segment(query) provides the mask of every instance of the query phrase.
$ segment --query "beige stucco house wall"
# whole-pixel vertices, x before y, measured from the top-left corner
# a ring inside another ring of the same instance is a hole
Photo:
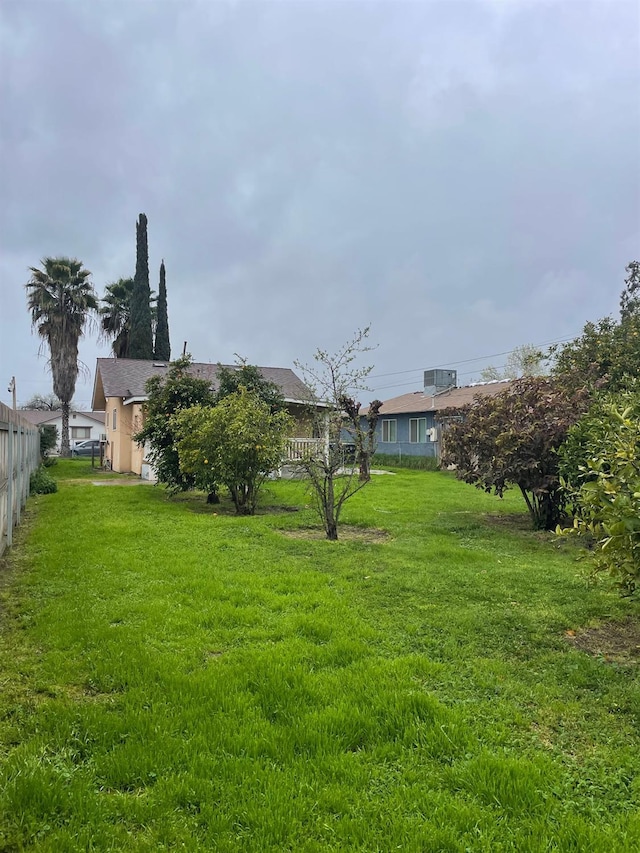
[[[105,430],[107,441],[105,456],[112,470],[124,473],[133,473],[141,475],[144,455],[144,450],[135,441],[133,437],[143,426],[143,401],[132,402],[125,398],[113,396],[106,398],[106,409]]]
[[[99,402],[105,411],[105,431],[107,442],[105,452],[105,458],[113,471],[124,473],[132,473],[154,480],[153,472],[145,457],[145,450],[136,443],[133,437],[144,425],[145,383],[153,376],[166,374],[169,368],[167,364],[150,361],[112,358],[97,360],[93,395],[94,405]],[[291,370],[284,368],[260,368],[266,378],[276,383],[285,397],[287,409],[296,422],[295,438],[313,438],[312,420],[308,417],[308,405],[302,401],[308,399],[309,391]],[[216,388],[217,365],[193,363],[191,367],[195,376],[210,379],[212,388]]]

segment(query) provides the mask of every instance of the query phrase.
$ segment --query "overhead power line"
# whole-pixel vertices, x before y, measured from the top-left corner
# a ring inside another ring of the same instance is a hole
[[[442,364],[434,365],[429,368],[424,367],[405,370],[382,374],[371,375],[367,378],[373,379],[404,375],[411,373],[421,372],[427,369],[432,369],[445,368],[457,365],[467,364],[507,355],[515,350],[511,349],[506,351],[496,353],[463,360],[451,361]],[[573,335],[559,339],[553,340],[531,345],[534,347],[542,347],[564,342],[575,339],[576,335]]]

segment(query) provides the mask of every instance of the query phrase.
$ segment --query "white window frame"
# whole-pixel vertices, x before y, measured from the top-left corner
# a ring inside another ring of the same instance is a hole
[[[409,443],[415,443],[422,444],[427,442],[426,418],[417,417],[409,419]]]
[[[112,431],[116,431],[117,429],[117,410],[118,409],[114,408],[112,414]]]
[[[78,441],[91,439],[91,426],[71,426],[71,436],[74,441]]]
[[[381,422],[381,439],[382,443],[397,443],[397,419],[383,419]]]

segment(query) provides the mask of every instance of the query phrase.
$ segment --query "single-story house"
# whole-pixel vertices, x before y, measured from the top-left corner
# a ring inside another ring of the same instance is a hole
[[[436,369],[424,371],[424,386],[422,390],[412,392],[384,401],[376,428],[376,449],[378,453],[398,456],[430,456],[439,458],[442,426],[435,418],[438,413],[449,408],[458,408],[472,402],[475,396],[495,396],[509,387],[511,380],[503,380],[473,384],[461,387],[457,386],[457,371]]]
[[[148,380],[155,376],[167,376],[171,363],[132,359],[98,358],[97,362],[93,393],[93,405],[97,408],[104,408],[105,412],[103,431],[106,437],[105,460],[112,470],[123,473],[135,473],[146,479],[156,479],[146,458],[145,449],[137,444],[132,437],[142,428],[144,421],[144,406],[147,396],[145,388]],[[287,409],[296,422],[295,436],[289,440],[289,453],[292,460],[303,448],[322,440],[313,436],[313,428],[307,412],[311,395],[309,389],[293,371],[287,368],[269,367],[259,367],[262,376],[277,385],[284,397]],[[209,381],[211,390],[215,392],[218,386],[218,365],[210,363],[192,363],[188,369],[193,375]],[[237,365],[224,365],[229,369],[237,369]]]
[[[72,448],[77,442],[89,439],[101,439],[104,433],[105,412],[101,410],[95,411],[80,411],[74,410],[69,412],[69,440]],[[59,453],[62,433],[62,412],[58,410],[33,410],[27,409],[21,411],[21,415],[31,423],[38,426],[51,425],[57,428],[57,439],[56,451]]]

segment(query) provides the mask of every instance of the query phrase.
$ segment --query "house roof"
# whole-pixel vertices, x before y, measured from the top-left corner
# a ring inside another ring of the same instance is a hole
[[[93,393],[93,406],[104,406],[108,397],[128,398],[137,397],[146,399],[145,387],[148,380],[155,376],[166,376],[170,367],[170,362],[162,362],[132,359],[98,358]],[[278,387],[286,400],[290,401],[305,402],[311,399],[310,391],[294,372],[288,368],[270,367],[257,367],[266,380],[274,382]],[[211,389],[215,392],[218,387],[218,365],[210,363],[194,363],[189,366],[189,373],[195,376],[209,381]],[[224,365],[227,369],[236,370],[238,365]]]
[[[397,414],[421,414],[436,411],[440,411],[451,407],[458,408],[472,402],[475,396],[495,396],[510,387],[512,380],[502,380],[493,382],[482,383],[466,386],[452,388],[434,395],[425,395],[423,391],[416,391],[393,398],[384,402],[380,410],[382,417]],[[366,414],[368,407],[361,413]]]
[[[62,410],[21,410],[21,415],[32,424],[37,425],[44,424],[62,417]],[[102,424],[104,423],[105,415],[105,411],[87,411],[71,410],[70,417],[74,415],[79,415]]]

